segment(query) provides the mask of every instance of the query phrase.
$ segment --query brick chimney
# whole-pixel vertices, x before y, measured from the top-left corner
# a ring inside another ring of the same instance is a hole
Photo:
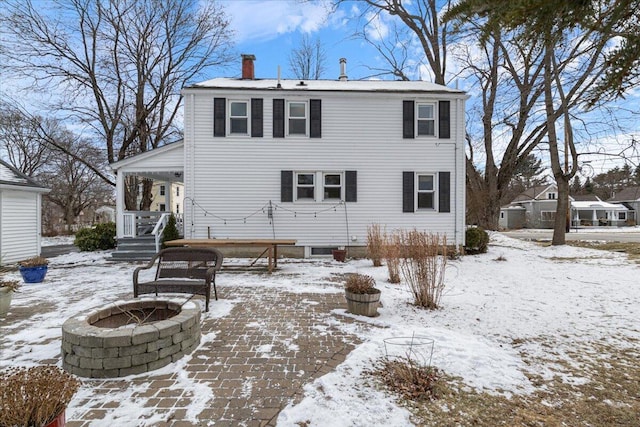
[[[242,54],[242,80],[254,80],[255,76],[254,75],[254,65],[255,55],[251,54]]]

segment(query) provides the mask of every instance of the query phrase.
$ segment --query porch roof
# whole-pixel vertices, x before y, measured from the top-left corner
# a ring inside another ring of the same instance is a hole
[[[602,210],[621,211],[625,211],[629,210],[623,205],[619,204],[614,204],[601,201],[572,201],[571,204],[572,209],[577,210]]]
[[[133,174],[156,180],[171,182],[179,182],[183,180],[184,164],[184,141],[180,140],[143,153],[138,154],[110,164],[111,169],[115,172],[121,172],[125,174]]]

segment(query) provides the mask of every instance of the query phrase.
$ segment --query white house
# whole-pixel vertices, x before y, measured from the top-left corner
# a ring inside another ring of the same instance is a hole
[[[4,161],[0,160],[0,265],[9,264],[41,254],[41,196],[51,190],[43,187]]]
[[[368,225],[376,223],[388,229],[416,229],[446,235],[450,244],[464,244],[465,201],[464,114],[467,95],[462,91],[422,81],[348,81],[343,63],[339,80],[306,80],[254,79],[252,55],[243,55],[243,78],[217,78],[184,88],[184,97],[184,238],[258,238],[295,239],[301,256],[328,254],[333,247],[366,245]]]

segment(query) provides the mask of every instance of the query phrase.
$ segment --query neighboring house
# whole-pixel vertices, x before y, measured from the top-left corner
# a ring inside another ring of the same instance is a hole
[[[558,194],[557,185],[549,184],[530,188],[519,195],[508,205],[501,208],[499,222],[499,228],[504,229],[531,228],[553,228],[554,226]],[[602,201],[594,195],[585,195],[569,197],[571,226],[619,226],[627,224],[628,208],[621,204],[614,204]]]
[[[621,204],[629,209],[628,218],[628,224],[633,225],[637,224],[639,219],[640,205],[640,186],[636,186],[632,187],[628,187],[613,195],[607,202]]]
[[[0,160],[0,265],[8,264],[41,254],[41,216],[42,194],[49,192],[50,190],[40,185],[4,161]]]
[[[176,214],[180,214],[183,213],[184,203],[184,185],[176,182],[164,182],[154,181],[152,188],[152,202],[150,208],[151,211],[166,212],[172,212]]]
[[[184,238],[260,238],[296,239],[300,256],[328,254],[336,246],[366,246],[368,225],[379,224],[389,232],[395,229],[413,229],[446,235],[448,244],[464,244],[465,191],[464,124],[466,94],[462,91],[426,82],[410,81],[348,81],[343,65],[339,80],[273,80],[253,79],[253,55],[244,55],[242,79],[218,78],[184,88],[184,141],[178,150],[183,150],[184,191]],[[112,165],[121,181],[126,173],[144,170],[133,158],[126,168],[123,161]],[[150,169],[154,163],[153,151],[142,154]],[[167,163],[159,150],[155,163]],[[124,213],[119,195],[119,212]]]

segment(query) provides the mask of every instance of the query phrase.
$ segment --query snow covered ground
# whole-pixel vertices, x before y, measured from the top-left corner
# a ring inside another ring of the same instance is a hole
[[[526,394],[535,390],[524,373],[534,371],[546,378],[556,373],[547,365],[527,365],[521,355],[544,356],[549,350],[542,342],[552,342],[558,355],[578,343],[603,342],[622,347],[629,345],[629,338],[640,339],[640,266],[628,260],[625,254],[571,247],[543,247],[494,233],[488,253],[449,262],[446,278],[446,293],[439,311],[427,311],[413,307],[410,293],[406,286],[387,283],[387,267],[374,268],[367,259],[342,263],[308,260],[282,262],[279,270],[264,284],[264,275],[251,280],[249,275],[225,275],[225,284],[254,287],[277,286],[292,292],[327,293],[342,292],[341,284],[325,280],[332,273],[357,272],[373,276],[382,290],[383,306],[378,317],[364,320],[378,327],[365,328],[344,321],[344,309],[333,313],[335,326],[359,336],[363,341],[336,370],[305,386],[303,401],[283,409],[277,425],[293,427],[307,421],[316,426],[410,425],[409,411],[394,403],[394,398],[368,386],[361,373],[385,353],[384,340],[391,337],[422,336],[434,339],[432,364],[450,374],[462,377],[467,385],[493,393]],[[0,319],[0,367],[40,363],[58,358],[61,321],[85,309],[103,305],[130,291],[130,277],[134,266],[126,263],[111,265],[107,276],[104,268],[109,252],[70,254],[53,258],[49,280],[57,282],[55,294],[50,288],[24,285],[30,289],[15,295],[13,303],[19,306],[40,303],[53,304],[57,309],[28,320],[20,333],[13,327],[8,335]],[[225,316],[231,309],[230,304],[220,304],[221,312],[214,308],[208,315],[212,317]],[[66,295],[72,292],[81,297],[68,304]],[[70,411],[74,410],[79,398],[71,402]],[[567,381],[586,381],[580,378],[566,378]],[[124,405],[122,411],[135,409]]]

